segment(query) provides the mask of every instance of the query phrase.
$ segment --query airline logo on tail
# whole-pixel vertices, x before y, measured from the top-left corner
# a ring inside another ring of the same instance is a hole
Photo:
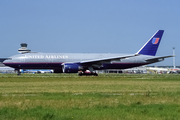
[[[155,56],[159,45],[163,34],[164,32],[164,30],[158,30],[145,44],[137,53],[138,54],[148,55]]]
[[[159,42],[159,38],[153,38],[152,42],[153,44],[157,44]]]

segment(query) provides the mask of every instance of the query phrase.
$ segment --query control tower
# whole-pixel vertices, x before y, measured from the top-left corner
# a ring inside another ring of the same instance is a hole
[[[27,50],[27,45],[28,44],[24,43],[19,44],[21,45],[21,48],[18,49],[18,52],[23,54],[24,53],[28,53],[32,51],[28,49]]]

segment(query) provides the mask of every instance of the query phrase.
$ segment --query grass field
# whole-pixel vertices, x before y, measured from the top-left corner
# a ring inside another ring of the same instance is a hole
[[[97,77],[93,76],[84,76],[80,77],[75,74],[24,74],[20,76],[13,74],[0,74],[0,119],[13,120],[15,119],[20,120],[46,120],[50,119],[55,120],[121,120],[125,119],[130,120],[143,120],[147,119],[151,120],[176,120],[180,119],[180,75],[176,74],[157,75],[143,74],[101,74]]]

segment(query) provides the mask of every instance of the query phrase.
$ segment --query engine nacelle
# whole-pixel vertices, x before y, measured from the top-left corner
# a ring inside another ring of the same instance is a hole
[[[78,73],[78,72],[80,69],[80,65],[73,63],[65,63],[62,68],[64,74],[65,73]]]

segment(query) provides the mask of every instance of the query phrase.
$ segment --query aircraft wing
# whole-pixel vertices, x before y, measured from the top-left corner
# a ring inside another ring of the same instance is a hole
[[[113,60],[118,60],[127,58],[131,57],[138,56],[138,54],[131,54],[133,55],[121,56],[112,57],[104,58],[97,59],[82,61],[79,63],[84,64],[96,64],[105,62],[109,62]]]
[[[161,61],[165,59],[163,58],[175,57],[174,55],[169,55],[171,56],[166,56],[153,58],[147,59],[144,61],[150,62]]]

